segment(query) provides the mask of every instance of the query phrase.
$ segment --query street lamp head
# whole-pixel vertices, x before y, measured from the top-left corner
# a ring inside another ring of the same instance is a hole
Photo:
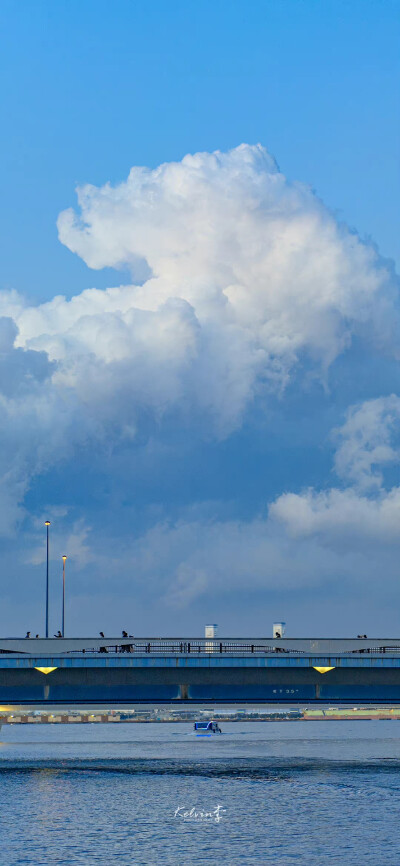
[[[67,557],[66,555],[63,555],[62,558],[64,562],[66,561]]]
[[[50,523],[50,522],[51,521],[45,521],[45,525],[48,526],[52,525]]]

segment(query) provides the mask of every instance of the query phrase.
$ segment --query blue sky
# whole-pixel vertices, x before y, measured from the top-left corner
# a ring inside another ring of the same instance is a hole
[[[243,141],[264,143],[288,177],[309,183],[332,209],[361,233],[372,236],[384,255],[399,259],[398,206],[399,172],[399,12],[396,0],[356,0],[352,2],[299,0],[236,2],[164,2],[65,0],[58,2],[4,2],[0,9],[3,136],[2,141],[2,199],[1,234],[4,244],[1,287],[13,287],[42,299],[60,291],[70,295],[94,281],[92,276],[58,244],[55,223],[59,209],[73,204],[76,183],[119,182],[134,164],[154,166],[200,150],[230,149]],[[111,277],[106,273],[97,278],[104,287]]]
[[[3,630],[42,629],[43,519],[52,517],[53,628],[58,628],[60,554],[69,553],[71,630],[202,631],[204,621],[219,621],[224,632],[263,633],[277,616],[287,620],[292,634],[315,630],[351,634],[396,626],[398,548],[396,534],[398,467],[398,283],[393,269],[399,261],[399,11],[397,2],[352,1],[210,2],[3,2],[0,11],[2,248],[0,278],[2,500]],[[130,175],[133,166],[147,166],[156,173]],[[243,142],[265,148],[236,150]],[[184,155],[200,153],[200,158],[185,163]],[[92,287],[102,294],[81,295]]]

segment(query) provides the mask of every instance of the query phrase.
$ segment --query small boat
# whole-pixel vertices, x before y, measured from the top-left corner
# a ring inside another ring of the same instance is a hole
[[[214,734],[221,734],[222,732],[217,722],[211,721],[206,722],[194,722],[194,731],[197,736],[204,736],[208,737]]]

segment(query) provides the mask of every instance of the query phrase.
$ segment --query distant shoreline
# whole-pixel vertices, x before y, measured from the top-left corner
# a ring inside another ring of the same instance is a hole
[[[165,717],[143,718],[130,716],[126,713],[77,713],[73,714],[57,713],[49,714],[41,712],[37,714],[29,713],[18,713],[0,717],[0,726],[4,724],[17,725],[32,724],[36,725],[47,724],[117,724],[125,723],[132,724],[184,724],[190,727],[200,717],[206,717],[204,713],[188,718],[175,718]],[[353,710],[344,709],[341,711],[336,709],[324,710],[305,710],[296,714],[274,714],[262,716],[241,715],[236,717],[226,716],[219,713],[210,713],[207,718],[214,718],[221,723],[264,723],[305,721],[309,722],[322,721],[345,721],[400,720],[400,708],[382,710],[382,708],[368,711],[363,708]]]

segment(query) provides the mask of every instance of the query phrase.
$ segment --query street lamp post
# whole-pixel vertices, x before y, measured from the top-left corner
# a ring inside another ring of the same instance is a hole
[[[50,521],[46,521],[45,524],[47,532],[47,542],[46,549],[47,553],[46,558],[46,639],[49,635],[49,531]]]
[[[66,555],[63,555],[62,560],[63,558],[63,585],[62,608],[62,637],[64,638],[65,616],[65,565],[67,557]]]

